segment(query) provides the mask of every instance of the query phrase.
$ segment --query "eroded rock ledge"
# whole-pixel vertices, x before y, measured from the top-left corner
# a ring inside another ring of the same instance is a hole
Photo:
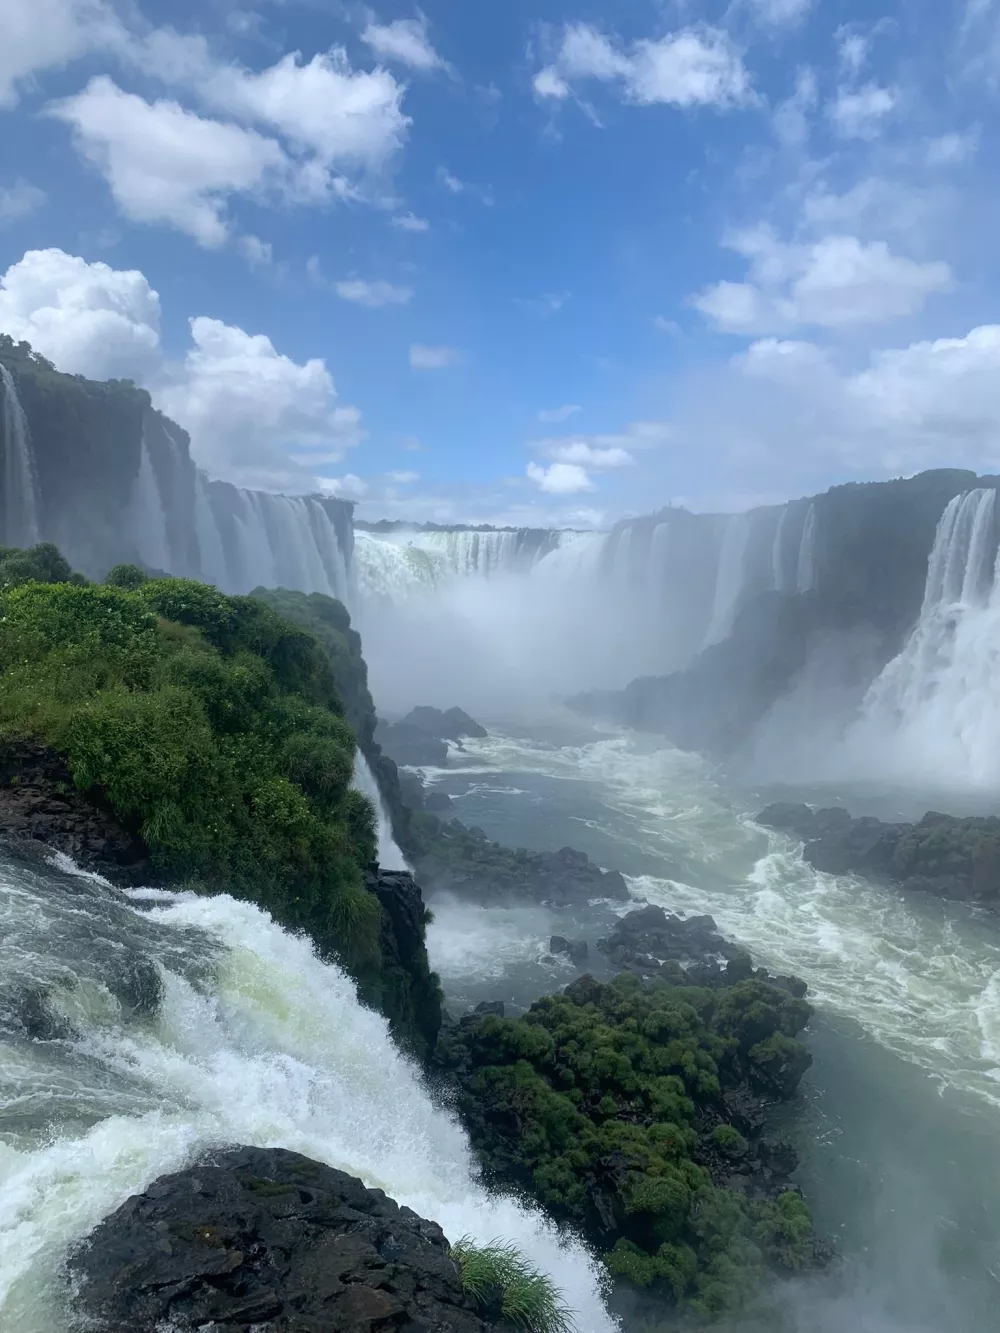
[[[78,1311],[96,1333],[150,1333],[168,1326],[177,1332],[217,1327],[235,1333],[362,1333],[398,1329],[413,1333],[483,1333],[487,1328],[463,1290],[442,1229],[348,1175],[288,1150],[238,1147],[218,1152],[189,1169],[160,1178],[102,1222],[70,1259],[70,1275],[79,1282]]]

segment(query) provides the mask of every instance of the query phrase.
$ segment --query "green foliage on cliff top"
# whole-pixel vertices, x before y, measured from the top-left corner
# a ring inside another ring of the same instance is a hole
[[[363,869],[375,855],[374,811],[364,797],[349,788],[356,741],[343,715],[326,655],[315,639],[253,598],[225,596],[212,587],[180,579],[150,579],[135,587],[8,581],[0,586],[0,735],[39,738],[64,756],[80,790],[103,794],[124,824],[142,835],[156,871],[165,878],[254,899],[290,927],[306,929],[322,948],[339,953],[371,999],[379,999],[381,908],[363,885]]]
[[[541,999],[523,1019],[490,1017],[460,1025],[441,1039],[442,1061],[457,1077],[461,1112],[485,1167],[493,1179],[527,1189],[558,1218],[572,1223],[602,1249],[611,1274],[663,1293],[691,1312],[709,1316],[742,1310],[767,1271],[800,1271],[815,1262],[814,1236],[809,1213],[798,1194],[789,1190],[776,1198],[756,1197],[714,1185],[710,1165],[718,1176],[746,1142],[725,1124],[724,1090],[739,1085],[774,1041],[792,1043],[811,1013],[808,1005],[779,987],[753,979],[716,991],[657,978],[647,986],[625,973],[607,987],[584,977],[561,995]]]

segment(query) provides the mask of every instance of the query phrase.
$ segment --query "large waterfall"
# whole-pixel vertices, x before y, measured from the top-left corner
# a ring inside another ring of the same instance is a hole
[[[995,786],[1000,780],[1000,594],[997,497],[995,488],[978,488],[952,498],[941,517],[929,561],[924,597],[919,619],[901,653],[887,665],[865,698],[861,717],[848,738],[848,746],[869,770],[940,786]]]
[[[37,496],[28,425],[18,396],[14,379],[7,367],[0,363],[0,453],[3,462],[0,470],[3,486],[2,502],[0,506],[3,528],[0,538],[4,545],[28,547],[38,541]]]
[[[525,1205],[487,1192],[477,1176],[466,1136],[449,1114],[433,1103],[417,1071],[391,1042],[383,1017],[359,1005],[352,982],[335,966],[319,962],[306,939],[285,933],[259,908],[228,897],[141,891],[125,897],[94,877],[0,860],[0,895],[4,902],[4,984],[0,994],[0,1106],[4,1106],[0,1164],[0,1327],[11,1333],[52,1333],[69,1325],[59,1267],[64,1250],[131,1195],[215,1146],[237,1143],[286,1147],[354,1174],[443,1227],[450,1239],[510,1240],[554,1278],[576,1312],[578,1333],[611,1333],[613,1325],[603,1306],[596,1265],[582,1246]],[[128,970],[154,969],[162,981],[162,999],[154,1014],[129,1011]],[[40,996],[64,1034],[59,1040],[30,1040],[18,1015],[30,995]]]

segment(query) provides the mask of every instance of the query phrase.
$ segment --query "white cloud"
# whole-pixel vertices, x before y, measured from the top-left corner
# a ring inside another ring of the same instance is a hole
[[[385,475],[388,480],[397,485],[411,485],[417,482],[420,478],[420,474],[411,470],[404,470],[400,471],[389,471]]]
[[[417,233],[422,233],[430,230],[430,223],[425,219],[408,212],[409,213],[394,216],[391,220],[392,225],[401,230]]]
[[[927,140],[925,147],[925,159],[928,165],[934,167],[943,167],[959,165],[971,160],[977,153],[981,135],[981,129],[977,126],[963,133],[948,133]]]
[[[147,381],[160,365],[160,299],[141,272],[116,270],[103,263],[91,263],[58,249],[28,251],[20,261],[10,266],[0,281],[0,329],[17,339],[24,339],[62,370],[99,379],[115,377]]]
[[[300,365],[277,351],[270,339],[204,316],[190,320],[192,345],[183,362],[157,396],[159,404],[191,434],[193,456],[211,473],[263,488],[288,488],[309,489],[315,469],[337,460],[362,437],[357,408],[339,406],[333,380],[323,360],[315,357]]]
[[[252,268],[267,267],[273,262],[273,249],[272,245],[251,234],[247,234],[239,238],[238,246]]]
[[[437,178],[440,184],[451,193],[455,195],[468,195],[491,207],[494,202],[492,191],[488,188],[476,185],[462,180],[442,165],[437,171]]]
[[[857,76],[867,61],[871,45],[871,37],[860,33],[848,26],[844,26],[837,30],[838,58],[841,66],[852,78]]]
[[[537,96],[562,99],[569,95],[574,83],[590,79],[619,85],[624,99],[641,105],[666,104],[682,107],[707,106],[726,108],[753,101],[749,78],[739,53],[723,30],[704,25],[685,29],[656,40],[643,39],[626,46],[584,22],[565,25],[555,59],[535,76],[534,87]]]
[[[368,483],[355,474],[349,473],[341,477],[318,477],[316,480],[319,488],[323,493],[340,498],[357,501],[362,499],[368,494],[369,488]]]
[[[383,280],[367,281],[359,279],[338,280],[335,284],[335,292],[343,299],[372,309],[395,305],[406,305],[414,295],[411,287],[397,286]]]
[[[456,365],[461,360],[461,355],[457,349],[446,346],[434,346],[416,343],[410,346],[409,361],[411,368],[422,370],[438,370]]]
[[[16,105],[20,88],[36,74],[48,69],[61,67],[90,51],[120,45],[124,40],[124,33],[111,7],[99,0],[0,0],[0,108]]]
[[[777,106],[773,118],[775,132],[780,141],[788,148],[800,147],[806,143],[809,135],[809,114],[816,107],[818,100],[818,87],[815,73],[809,68],[803,68],[797,72],[795,89],[792,95]]]
[[[49,107],[49,113],[71,125],[79,151],[103,174],[122,213],[135,222],[171,224],[210,248],[226,241],[230,228],[225,214],[226,197],[233,192],[256,193],[266,188],[287,189],[290,164],[279,144],[248,129],[201,118],[172,101],[162,100],[151,104],[136,95],[123,92],[106,75],[93,78],[83,92]]]
[[[540,423],[560,423],[565,421],[582,410],[581,406],[577,404],[566,404],[557,408],[540,410],[536,416]]]
[[[841,327],[888,322],[917,312],[930,294],[948,291],[952,285],[951,269],[941,261],[920,262],[893,254],[884,241],[863,242],[851,235],[831,235],[810,244],[781,242],[767,227],[732,234],[726,244],[750,260],[749,282],[722,281],[694,296],[693,304],[721,331],[750,335],[786,331],[802,325]]]
[[[542,491],[549,494],[571,494],[596,489],[584,468],[576,464],[565,462],[554,462],[547,467],[530,461],[526,469],[526,474],[538,487]]]
[[[655,315],[652,321],[653,325],[658,331],[676,336],[682,332],[680,325],[675,321],[664,316],[660,315]]]
[[[895,109],[897,96],[894,90],[870,83],[858,89],[841,88],[835,100],[828,109],[828,115],[836,132],[843,138],[873,139],[881,132],[885,118]]]
[[[558,462],[574,464],[598,470],[615,469],[632,465],[635,460],[629,452],[620,446],[602,447],[592,445],[583,438],[550,447],[548,455]]]
[[[758,20],[767,25],[777,27],[795,24],[802,20],[812,5],[812,0],[749,0],[750,6]]]
[[[398,19],[386,24],[369,23],[362,33],[362,39],[380,59],[399,62],[422,73],[445,67],[445,63],[433,47],[428,35],[426,18],[422,15],[415,19]]]
[[[16,180],[11,186],[0,186],[0,225],[19,220],[38,210],[48,199],[44,191],[23,180]]]

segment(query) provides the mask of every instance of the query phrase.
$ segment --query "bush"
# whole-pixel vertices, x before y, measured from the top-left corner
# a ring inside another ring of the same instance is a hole
[[[138,566],[134,564],[118,564],[110,569],[105,578],[105,583],[109,586],[119,587],[134,591],[139,588],[147,581],[149,576]]]
[[[479,1247],[466,1237],[452,1246],[451,1253],[459,1267],[463,1289],[477,1303],[484,1314],[528,1333],[571,1333],[575,1326],[572,1314],[552,1279],[534,1269],[514,1246],[496,1241]]]

